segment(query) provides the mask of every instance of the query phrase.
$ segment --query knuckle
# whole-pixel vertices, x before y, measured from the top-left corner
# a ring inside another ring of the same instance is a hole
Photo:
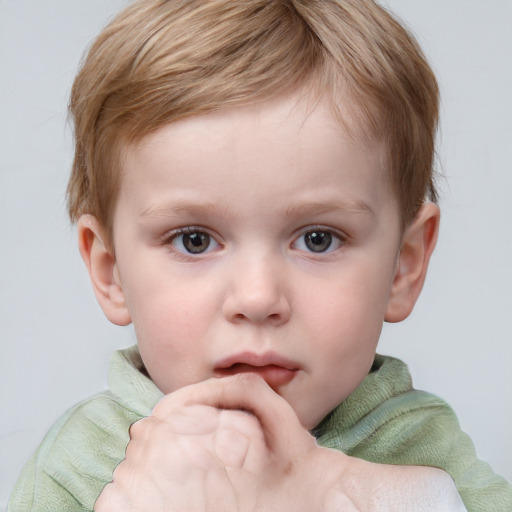
[[[127,464],[126,460],[122,460],[117,466],[114,470],[112,476],[112,482],[106,486],[103,492],[108,491],[106,492],[112,494],[114,488],[113,483],[119,484],[118,483],[123,481],[126,473],[126,468]]]
[[[130,440],[137,440],[145,442],[153,438],[155,430],[157,430],[162,422],[159,420],[151,416],[140,419],[135,422],[130,426],[129,431]]]
[[[135,422],[130,426],[129,431],[130,439],[133,439],[138,437],[142,437],[143,434],[146,429],[147,422],[144,421],[148,418],[144,418]]]
[[[185,404],[196,386],[201,384],[193,384],[176,390],[162,398],[152,410],[152,416],[164,420],[178,408]]]
[[[170,399],[170,395],[168,395],[160,400],[153,409],[152,412],[152,416],[157,417],[165,417],[168,413],[170,409],[169,403]]]

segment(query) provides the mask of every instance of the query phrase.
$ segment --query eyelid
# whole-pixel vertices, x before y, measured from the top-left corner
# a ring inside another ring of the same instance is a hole
[[[201,226],[185,226],[176,228],[165,234],[161,237],[160,244],[171,247],[175,253],[188,258],[195,259],[207,256],[217,248],[222,247],[222,244],[219,240],[220,237],[209,229]],[[209,247],[205,252],[193,254],[187,251],[182,251],[173,246],[173,242],[180,236],[195,233],[203,233],[209,236],[211,240],[218,246],[211,249]]]
[[[219,243],[218,240],[219,236],[211,231],[211,230],[202,226],[186,225],[187,226],[178,227],[168,231],[159,238],[162,244],[169,243],[178,236],[185,234],[202,233],[208,234],[209,236],[213,238]]]
[[[334,237],[338,239],[341,243],[339,248],[329,251],[315,253],[309,250],[308,253],[313,255],[320,256],[330,254],[344,247],[349,241],[349,236],[345,233],[335,228],[329,226],[321,225],[309,225],[299,229],[296,233],[293,238],[292,245],[291,243],[293,249],[297,242],[297,241],[307,233],[315,231],[321,231],[330,233]]]
[[[343,241],[346,241],[350,238],[347,234],[339,229],[327,225],[317,224],[313,224],[311,225],[307,225],[298,229],[295,233],[294,240],[308,232],[315,231],[323,231],[328,232]]]

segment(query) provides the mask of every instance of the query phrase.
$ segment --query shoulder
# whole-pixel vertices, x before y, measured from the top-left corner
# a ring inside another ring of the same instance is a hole
[[[77,470],[84,470],[84,473],[102,479],[106,476],[102,470],[104,466],[110,466],[118,454],[124,457],[124,449],[129,439],[128,431],[131,424],[141,418],[135,413],[129,409],[116,397],[111,392],[107,391],[90,398],[76,405],[71,409],[54,425],[45,438],[39,449],[39,459],[44,462],[47,469],[54,468],[56,478],[63,471],[59,468],[65,459]]]
[[[329,414],[315,430],[315,434],[321,444],[350,453],[359,450],[369,442],[374,442],[379,434],[379,448],[385,444],[387,454],[390,447],[383,437],[387,428],[398,424],[400,429],[405,429],[410,436],[414,430],[407,427],[425,426],[434,419],[441,425],[457,423],[457,419],[449,406],[441,399],[431,394],[413,388],[411,377],[406,364],[395,358],[377,355],[371,371],[360,385],[348,398]],[[389,440],[399,442],[392,432]],[[424,417],[430,421],[424,422]]]
[[[19,478],[9,503],[9,511],[92,510],[94,503],[104,486],[111,481],[114,469],[124,457],[129,438],[129,428],[133,423],[149,413],[160,396],[157,389],[135,364],[137,353],[132,349],[114,354],[109,369],[109,389],[77,404],[66,412],[53,426],[27,464]]]
[[[111,479],[113,470],[124,457],[124,453],[129,437],[128,431],[131,424],[139,418],[132,412],[128,410],[108,392],[104,392],[77,404],[69,410],[55,423],[23,470],[13,491],[9,505],[9,510],[92,510],[95,500],[103,488]]]
[[[407,366],[402,362],[393,358],[377,356],[373,370],[354,393],[327,417],[319,427],[319,444],[343,451],[347,454],[373,462],[385,464],[429,466],[439,468],[450,474],[469,510],[496,511],[512,509],[512,487],[502,478],[494,473],[488,464],[478,459],[471,439],[461,428],[455,413],[445,401],[435,395],[414,389]]]

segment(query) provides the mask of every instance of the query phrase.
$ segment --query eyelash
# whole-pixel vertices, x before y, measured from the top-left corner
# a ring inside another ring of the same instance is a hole
[[[305,236],[309,234],[318,233],[329,234],[330,242],[326,250],[322,251],[306,250],[297,248],[308,254],[315,256],[329,255],[346,245],[348,241],[348,237],[338,231],[328,227],[319,225],[314,225],[310,226],[307,226],[301,230],[299,236],[296,237],[292,245],[296,247],[301,240],[306,246]],[[332,249],[332,244],[338,245]]]
[[[173,246],[176,253],[185,257],[194,258],[200,257],[208,254],[214,250],[215,246],[222,247],[222,245],[217,241],[217,237],[210,234],[209,230],[201,227],[191,226],[181,228],[177,229],[163,238],[162,244],[168,246]],[[336,251],[347,244],[347,236],[331,228],[324,226],[305,226],[294,239],[291,245],[292,248],[314,256],[328,255]],[[186,235],[204,235],[208,237],[208,247],[203,251],[199,251],[195,252],[186,248],[182,239],[180,248],[175,245],[177,240]],[[329,235],[326,239],[328,244],[325,250],[316,251],[310,248],[305,238],[308,234],[312,235],[315,234],[320,235],[319,243],[313,241],[310,236],[309,242],[319,246],[324,240],[325,234]],[[304,248],[298,247],[300,245],[307,246]],[[212,242],[214,246],[212,249]]]
[[[181,244],[184,249],[180,249],[174,246],[176,253],[190,257],[198,257],[209,253],[213,250],[210,248],[213,243],[218,246],[222,246],[217,240],[215,236],[211,235],[207,229],[194,226],[186,226],[188,227],[179,228],[175,230],[163,239],[163,245],[168,245],[173,246],[175,242],[185,235],[206,235],[210,241],[205,251],[195,253],[186,249],[182,240]]]

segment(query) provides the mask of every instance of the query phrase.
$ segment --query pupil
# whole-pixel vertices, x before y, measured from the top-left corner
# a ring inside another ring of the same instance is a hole
[[[311,251],[316,252],[323,252],[329,248],[332,242],[332,237],[330,233],[325,231],[315,231],[313,232],[306,233],[305,237],[305,241],[307,246]]]
[[[210,243],[210,238],[208,234],[204,233],[193,233],[183,235],[183,243],[185,248],[191,253],[196,254],[204,252],[208,247]]]

